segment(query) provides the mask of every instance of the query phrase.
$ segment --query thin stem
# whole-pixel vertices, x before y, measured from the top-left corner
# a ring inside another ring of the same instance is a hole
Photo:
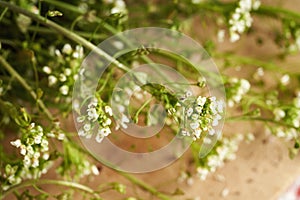
[[[98,194],[94,192],[94,190],[84,185],[74,182],[60,180],[44,179],[39,179],[38,181],[36,180],[28,180],[21,183],[17,185],[11,187],[6,191],[3,194],[0,198],[0,199],[4,199],[4,197],[11,193],[23,188],[32,186],[33,185],[57,185],[64,186],[80,190],[90,194],[96,198],[101,199],[99,195]]]
[[[1,22],[4,16],[8,10],[8,8],[4,8],[4,9],[0,16],[0,22]]]
[[[149,192],[159,198],[163,200],[169,200],[172,198],[170,197],[169,196],[158,191],[156,189],[137,178],[131,175],[124,172],[119,172],[119,174],[128,179],[128,180],[136,185],[137,185],[141,188]]]
[[[253,65],[254,66],[261,67],[267,70],[278,71],[285,72],[282,68],[275,64],[271,62],[264,61],[256,59],[257,58],[253,58],[237,55],[236,55],[229,53],[218,53],[213,56],[216,58],[230,59],[230,61],[235,62],[239,64]]]
[[[137,124],[138,121],[138,117],[140,113],[152,100],[152,98],[149,98],[137,111],[135,114],[134,119]]]
[[[14,5],[13,4],[2,1],[0,1],[0,6],[6,7],[15,12],[20,13],[38,22],[55,30],[59,33],[79,44],[94,52],[100,56],[103,57],[115,65],[119,68],[125,71],[129,71],[130,69],[108,54],[101,49],[100,49],[96,46],[82,37],[71,31],[46,18],[28,11],[24,9]]]
[[[21,85],[26,89],[39,106],[46,115],[49,120],[53,121],[54,119],[54,118],[50,112],[46,107],[42,100],[39,99],[37,95],[31,87],[27,83],[17,71],[0,55],[0,63],[12,76],[16,78]]]
[[[107,35],[103,34],[97,34],[91,33],[80,31],[72,31],[75,33],[83,37],[88,38],[93,37],[95,39],[102,39],[107,38]],[[57,34],[57,32],[47,28],[42,27],[30,26],[27,29],[28,31],[37,32],[45,34]]]
[[[279,125],[284,126],[291,128],[299,129],[300,128],[295,128],[294,126],[278,121],[273,120],[275,119],[267,118],[259,117],[243,116],[232,116],[234,117],[230,117],[226,118],[226,122],[230,122],[243,121],[258,121],[267,123],[268,122],[270,123]]]
[[[61,7],[70,11],[72,11],[79,14],[85,14],[85,12],[79,9],[78,8],[78,7],[71,5],[67,3],[60,2],[55,0],[44,0],[44,2],[46,2],[56,6]],[[149,57],[145,56],[141,56],[142,60],[149,64],[149,65],[153,67],[153,68],[158,74],[159,75],[163,77],[167,80],[169,80],[169,78],[164,75],[157,65],[153,64],[152,60]],[[116,34],[119,32],[115,28],[108,24],[100,18],[98,17],[95,18],[95,19],[97,23],[102,25],[106,30],[114,34]],[[130,47],[132,47],[132,44],[125,38],[121,36],[119,38]]]
[[[84,18],[81,16],[80,16],[76,18],[71,25],[70,30],[73,31],[74,31],[74,28],[77,23]]]

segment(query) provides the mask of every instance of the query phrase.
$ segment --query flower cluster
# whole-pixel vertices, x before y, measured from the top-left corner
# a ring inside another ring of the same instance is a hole
[[[103,139],[111,133],[110,125],[112,124],[112,120],[110,118],[112,115],[112,111],[111,107],[105,104],[101,99],[93,98],[87,106],[86,115],[82,115],[78,117],[77,118],[77,122],[83,124],[81,128],[79,129],[78,134],[78,135],[82,137],[91,138],[92,134],[92,130],[94,129],[95,125],[97,122],[99,126],[96,137],[96,141],[100,143]]]
[[[293,101],[293,105],[288,107],[277,107],[273,109],[274,119],[279,122],[283,124],[286,124],[288,126],[280,126],[270,127],[272,133],[273,132],[277,137],[282,138],[286,139],[284,140],[290,141],[298,138],[299,136],[297,129],[299,129],[300,127],[300,96],[296,96]]]
[[[11,142],[12,145],[20,149],[20,154],[24,156],[23,163],[24,167],[27,168],[37,168],[42,160],[40,159],[47,160],[49,159],[49,149],[48,145],[49,145],[47,137],[43,130],[43,129],[40,125],[36,126],[35,123],[31,123],[29,127],[28,128],[28,132],[26,136],[26,140],[22,141],[19,139],[16,140]]]
[[[74,50],[70,44],[66,43],[63,47],[61,51],[59,49],[55,49],[55,48],[50,49],[50,53],[54,55],[58,60],[59,61],[55,64],[49,63],[49,66],[44,66],[42,71],[48,75],[48,86],[51,87],[58,87],[58,89],[61,95],[66,97],[66,96],[70,95],[71,88],[70,88],[78,77],[79,68],[84,55],[83,49],[82,47],[77,45]],[[57,63],[61,64],[58,67]],[[70,97],[69,100],[71,100]]]
[[[186,121],[188,125],[187,129],[182,131],[183,136],[192,136],[194,141],[200,138],[203,132],[207,132],[208,134],[212,136],[212,135],[216,134],[214,128],[212,128],[218,126],[219,121],[222,117],[221,115],[223,112],[224,108],[224,104],[222,100],[216,100],[216,97],[211,97],[207,98],[205,97],[199,96],[192,102],[186,107],[185,112]]]
[[[239,103],[242,99],[245,94],[249,91],[251,86],[249,82],[246,79],[230,78],[228,81],[226,89],[227,100],[228,104],[229,107],[233,107],[235,103]]]
[[[250,14],[251,10],[255,10],[259,8],[260,4],[260,0],[240,0],[239,3],[238,7],[236,8],[229,21],[230,29],[229,27],[230,39],[231,42],[235,42],[240,39],[240,34],[244,33],[246,29],[250,28],[253,20]]]
[[[197,175],[201,180],[205,180],[209,174],[215,172],[217,168],[222,167],[226,161],[233,160],[236,158],[236,153],[238,149],[240,143],[244,138],[244,136],[240,134],[236,134],[234,137],[230,138],[220,138],[217,144],[214,148],[214,150],[209,153],[207,157],[205,157],[205,161],[203,165],[197,167]],[[248,138],[254,138],[253,137],[253,136],[251,133],[251,137],[249,135]]]
[[[122,0],[115,0],[111,3],[113,3],[113,8],[111,10],[111,14],[121,13],[122,14],[127,14],[128,11],[127,11],[125,2]]]
[[[4,171],[3,177],[9,181],[2,184],[2,188],[5,190],[11,186],[20,183],[23,179],[27,179],[38,178],[43,174],[47,173],[48,169],[52,163],[50,159],[48,136],[44,131],[42,127],[38,125],[35,125],[35,123],[31,123],[27,128],[23,130],[24,132],[23,137],[10,142],[12,145],[20,150],[20,153],[23,157],[22,163],[18,164],[7,164]]]

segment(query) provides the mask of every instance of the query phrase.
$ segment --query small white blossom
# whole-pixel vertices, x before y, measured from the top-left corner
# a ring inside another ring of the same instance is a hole
[[[57,83],[57,78],[55,76],[51,75],[49,76],[48,77],[48,85],[51,86],[52,86]]]
[[[99,130],[98,133],[99,134],[103,136],[108,136],[111,132],[112,131],[108,128],[103,128]]]
[[[190,117],[193,112],[193,109],[191,108],[190,107],[187,111],[187,116]],[[200,112],[201,112],[201,111],[200,110]]]
[[[59,79],[61,82],[65,82],[67,79],[67,78],[64,74],[60,73],[62,74],[59,74]]]
[[[57,139],[60,140],[64,140],[65,136],[65,134],[61,132],[58,134],[58,135]]]
[[[223,30],[219,30],[217,36],[218,42],[222,43],[223,41],[224,43],[225,34],[225,30],[221,29]]]
[[[284,86],[288,85],[290,81],[290,76],[287,74],[286,74],[282,76],[280,80],[280,83]]]
[[[105,136],[102,135],[98,133],[96,136],[96,141],[99,143],[101,143]]]
[[[10,144],[18,148],[21,146],[21,141],[22,140],[18,139],[14,141],[9,142],[12,143]]]
[[[229,194],[229,189],[228,188],[224,188],[221,193],[222,198],[223,197],[227,197]]]
[[[112,116],[112,110],[110,106],[105,106],[105,112],[109,114],[109,116]]]
[[[51,74],[52,71],[50,67],[46,66],[44,66],[42,70],[47,74]]]
[[[70,68],[66,68],[64,71],[64,73],[66,76],[70,76],[72,74],[72,70]]]
[[[70,44],[69,45],[68,43],[64,45],[62,51],[64,53],[68,55],[70,55],[71,54],[73,50]]]
[[[91,170],[94,175],[99,175],[100,174],[98,168],[94,165],[92,165]]]
[[[61,93],[61,94],[66,95],[69,93],[69,86],[65,85],[64,85],[60,87],[59,90]]]
[[[85,124],[83,127],[84,131],[88,132],[88,130],[89,132],[91,128],[91,124]]]
[[[283,118],[284,118],[286,114],[285,114],[284,110],[283,110],[279,108],[275,108],[273,112],[275,116],[275,120],[278,121]]]

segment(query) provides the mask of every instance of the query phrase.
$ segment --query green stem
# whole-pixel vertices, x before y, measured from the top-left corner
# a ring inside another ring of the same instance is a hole
[[[232,116],[234,117],[229,117],[225,119],[227,123],[228,122],[245,121],[258,121],[262,122],[275,124],[288,127],[291,128],[298,129],[300,128],[295,128],[294,126],[284,123],[280,121],[275,121],[274,119],[268,118],[259,117],[243,116]]]
[[[283,69],[279,66],[271,62],[264,61],[253,58],[237,55],[236,55],[229,53],[218,53],[213,56],[216,58],[230,59],[230,61],[240,64],[252,65],[254,66],[261,67],[267,70],[278,71],[284,72]]]
[[[279,7],[275,7],[264,5],[262,5],[256,10],[251,11],[255,14],[268,16],[277,18],[282,19],[296,19],[300,21],[300,13],[295,12]],[[203,10],[216,12],[223,13],[227,13],[231,12],[236,8],[237,4],[236,2],[222,2],[218,1],[216,2],[212,2],[206,1],[208,2],[201,3],[194,7],[194,8],[193,12],[199,12],[199,9],[203,9]],[[187,11],[183,10],[182,10],[184,14]]]
[[[13,67],[0,55],[0,64],[13,76],[11,77],[15,77],[18,81],[29,93],[36,102],[38,105],[46,115],[49,120],[53,121],[54,119],[54,118],[50,112],[46,107],[42,100],[40,100],[35,92],[27,83],[17,71],[15,71]]]
[[[137,178],[131,175],[124,172],[120,172],[118,173],[127,179],[131,182],[143,189],[149,192],[162,200],[169,200],[172,198],[170,197],[169,196],[162,193],[156,190],[156,189]]]
[[[44,2],[46,2],[68,10],[82,15],[85,14],[82,10],[78,9],[78,7],[71,5],[67,3],[60,2],[55,0],[44,0]],[[152,60],[149,57],[145,56],[141,56],[142,60],[149,64],[149,65],[153,67],[153,68],[158,74],[159,75],[163,77],[167,80],[169,80],[169,78],[165,76],[156,64],[153,64]],[[102,25],[105,29],[113,34],[117,34],[119,32],[115,28],[103,21],[101,18],[97,17],[95,19],[97,23]],[[132,47],[132,44],[129,43],[127,39],[121,36],[120,35],[120,39],[130,47]]]
[[[139,108],[135,114],[134,119],[134,120],[137,124],[138,120],[138,117],[140,113],[152,100],[152,98],[150,98],[146,101],[145,101],[143,105]]]
[[[93,37],[95,39],[102,39],[107,38],[107,35],[103,34],[97,34],[91,33],[80,31],[75,31],[73,32],[83,37],[88,38]],[[27,28],[28,31],[37,32],[45,34],[56,34],[58,33],[50,29],[42,27],[31,26]]]
[[[3,194],[0,198],[0,199],[4,199],[4,197],[11,193],[23,188],[32,186],[33,185],[57,185],[69,187],[74,189],[78,189],[85,192],[90,194],[96,198],[99,199],[101,199],[99,195],[98,194],[94,192],[94,190],[84,185],[78,183],[60,180],[44,179],[39,179],[38,181],[36,180],[30,180],[24,181],[21,183],[17,185],[11,187],[6,191]]]
[[[8,8],[5,8],[1,14],[0,17],[0,23],[1,21],[8,10]]]
[[[59,33],[79,44],[94,52],[100,56],[103,57],[119,68],[125,71],[129,71],[130,69],[108,54],[101,49],[100,49],[96,46],[90,42],[73,32],[69,30],[46,18],[39,15],[37,15],[24,9],[14,5],[13,4],[2,1],[0,1],[0,6],[9,8],[11,10],[15,12],[20,13],[38,22],[55,30]]]

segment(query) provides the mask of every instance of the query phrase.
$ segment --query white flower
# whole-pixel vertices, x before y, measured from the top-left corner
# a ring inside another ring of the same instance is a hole
[[[114,41],[112,42],[115,47],[120,50],[124,48],[124,46],[123,42],[119,41]]]
[[[65,75],[61,73],[60,75],[59,73],[59,79],[61,82],[65,82],[67,79]]]
[[[190,123],[190,127],[194,130],[198,128],[199,128],[199,123],[197,122],[192,122],[194,123]]]
[[[52,86],[57,83],[57,78],[55,76],[51,75],[48,77],[48,85],[51,86]]]
[[[33,159],[32,165],[30,165],[34,168],[35,168],[39,166],[39,160],[37,159]]]
[[[188,131],[184,130],[182,130],[181,133],[182,136],[190,136],[190,133]]]
[[[83,127],[84,131],[88,132],[88,130],[89,132],[91,128],[91,124],[85,124]]]
[[[42,70],[47,74],[51,74],[52,71],[50,67],[46,66],[44,66]]]
[[[218,42],[222,43],[223,41],[224,43],[225,34],[225,30],[221,29],[223,30],[219,30],[217,36]]]
[[[239,40],[240,39],[240,35],[238,33],[234,32],[230,32],[230,42],[234,43],[235,42]]]
[[[202,97],[200,95],[197,99],[197,103],[199,106],[203,106],[204,105],[206,101],[206,97]]]
[[[40,144],[42,140],[42,137],[40,135],[36,135],[34,138],[34,143],[36,144]]]
[[[55,50],[55,55],[58,57],[62,57],[60,50],[56,49]]]
[[[110,106],[105,106],[104,108],[106,113],[110,114],[108,115],[111,116],[112,116],[113,112],[112,114],[112,110]]]
[[[80,123],[84,122],[85,118],[85,116],[80,116],[76,118],[76,120],[79,124]]]
[[[300,96],[296,96],[298,97],[294,98],[293,102],[296,108],[300,108]]]
[[[21,146],[20,154],[22,155],[26,155],[27,152],[26,147],[25,145],[21,145],[20,148]]]
[[[66,76],[70,76],[72,74],[72,70],[70,68],[66,68],[64,71],[64,73]]]
[[[215,130],[214,129],[210,129],[208,133],[210,134],[208,135],[212,135],[211,136],[215,134]]]
[[[205,180],[206,179],[208,174],[209,174],[209,170],[207,168],[203,168],[199,167],[197,169],[197,173],[199,177],[201,180]]]
[[[58,134],[58,135],[57,139],[60,140],[64,140],[65,136],[65,134],[61,132]]]
[[[192,92],[191,91],[187,91],[186,93],[186,97],[188,97],[192,96]]]
[[[292,122],[294,127],[297,128],[299,128],[300,127],[300,123],[299,119],[294,119]]]
[[[261,4],[260,0],[254,0],[252,7],[255,11],[256,10],[259,9],[259,8]]]
[[[282,76],[280,80],[280,83],[284,86],[288,85],[290,81],[290,76],[287,74],[286,74]]]
[[[98,168],[94,165],[92,165],[91,170],[94,175],[99,175],[100,174]]]
[[[112,122],[110,118],[107,118],[105,122],[103,124],[104,126],[108,126],[111,125]]]
[[[66,85],[64,85],[60,87],[59,90],[61,93],[61,94],[66,95],[67,95],[69,91],[69,87]]]
[[[27,155],[33,155],[34,154],[34,150],[32,146],[28,146],[26,147]]]
[[[48,160],[50,156],[49,153],[45,153],[44,152],[43,157],[44,160]]]
[[[107,127],[105,128],[101,128],[103,129],[98,130],[98,134],[102,135],[103,136],[108,136],[111,132],[111,130]]]
[[[223,197],[227,197],[229,194],[229,189],[228,188],[224,188],[221,193],[222,198]]]
[[[38,159],[40,156],[40,152],[36,152],[33,154],[33,158],[34,158]]]
[[[99,131],[98,134],[96,136],[96,141],[99,143],[101,143],[105,136],[104,136],[100,134],[99,135]]]
[[[190,107],[187,111],[187,116],[190,117],[193,112],[193,108]]]
[[[241,86],[243,93],[244,93],[248,92],[251,86],[249,82],[250,81],[244,80],[246,79],[241,79]]]
[[[194,135],[198,140],[200,138],[201,134],[202,131],[200,129],[196,129],[194,133]]]
[[[21,141],[22,140],[18,139],[14,141],[9,142],[12,143],[10,144],[18,148],[21,146]]]
[[[192,114],[191,118],[193,119],[191,120],[195,120],[199,119],[199,114]]]
[[[197,113],[201,113],[202,110],[202,106],[196,106],[195,109],[197,112]]]
[[[87,133],[82,129],[79,129],[78,131],[78,135],[81,136],[86,136]]]
[[[64,53],[68,55],[70,55],[71,54],[73,50],[70,44],[69,45],[68,43],[64,45],[62,51]]]
[[[283,110],[279,108],[275,108],[273,112],[273,113],[275,116],[275,120],[278,121],[283,118],[284,118],[286,114],[285,114],[284,110]]]
[[[190,176],[187,180],[187,185],[192,186],[194,183],[194,179],[191,177]]]
[[[205,137],[203,141],[205,144],[211,144],[212,142],[212,140],[210,138],[206,137]]]
[[[72,56],[75,58],[80,58],[78,59],[83,58],[84,54],[83,49],[84,48],[78,45],[75,47],[75,51],[74,51]]]
[[[27,155],[25,155],[23,161],[24,166],[28,168],[29,166],[30,168],[31,162],[30,157]]]

